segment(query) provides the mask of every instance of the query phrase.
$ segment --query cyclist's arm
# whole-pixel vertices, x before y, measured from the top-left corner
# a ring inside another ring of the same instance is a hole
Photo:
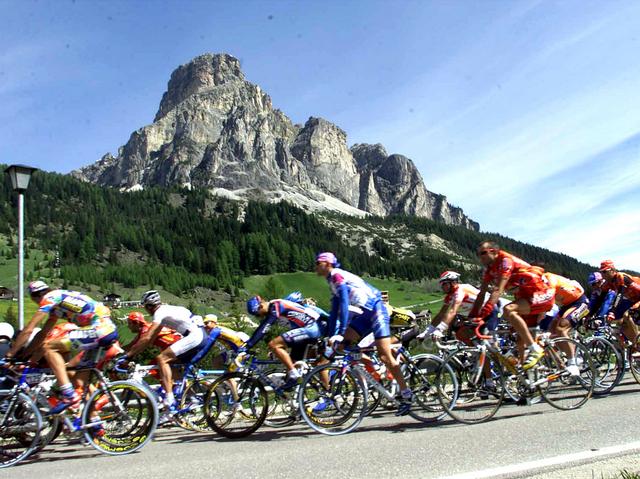
[[[6,356],[8,358],[15,356],[16,352],[20,350],[28,340],[36,326],[49,317],[49,312],[39,311],[34,314],[34,315],[29,322],[21,332],[18,336],[11,348],[7,353]],[[54,325],[58,318],[53,317],[48,319],[53,321]],[[49,321],[47,321],[48,326]]]
[[[344,336],[349,322],[349,289],[346,284],[338,285],[336,300],[338,308],[336,330],[334,334]]]
[[[159,333],[162,328],[162,324],[160,322],[156,323],[154,322],[146,333],[144,333],[140,339],[132,346],[131,350],[128,351],[126,355],[128,358],[132,358],[136,355],[145,350],[149,345],[154,343]]]
[[[481,319],[486,318],[492,312],[494,307],[498,302],[505,289],[509,279],[508,275],[500,278],[500,280],[496,288],[490,294],[489,298],[480,311],[478,315]],[[480,300],[481,303],[484,298],[484,294],[481,288],[481,292],[476,299],[476,301]]]
[[[469,315],[470,318],[477,317],[483,305],[484,299],[488,291],[488,282],[483,279],[478,296],[477,296],[473,306]]]
[[[274,305],[269,306],[269,312],[266,318],[263,320],[247,342],[245,348],[248,350],[252,349],[265,335],[269,331],[271,327],[277,320],[279,316],[276,310]]]

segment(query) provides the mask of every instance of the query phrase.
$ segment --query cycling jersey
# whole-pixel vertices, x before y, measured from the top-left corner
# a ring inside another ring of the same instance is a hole
[[[591,294],[589,301],[589,309],[592,315],[596,317],[605,317],[610,311],[614,303],[617,294],[613,290],[604,291],[600,289],[594,289]]]
[[[238,332],[229,328],[222,326],[215,326],[220,330],[220,334],[218,338],[218,342],[224,346],[235,351],[236,351],[241,347],[249,340],[249,336],[243,332]]]
[[[389,315],[382,302],[382,296],[379,290],[370,285],[358,276],[338,268],[334,268],[327,277],[332,296],[332,306],[329,320],[328,335],[344,334],[349,324],[349,305],[361,308],[366,316],[371,320],[372,324],[377,321],[381,326],[384,321],[383,315],[387,317],[385,322],[389,323]],[[374,319],[380,316],[380,322]]]
[[[620,272],[616,272],[613,278],[605,283],[604,290],[611,290],[622,295],[622,297],[633,303],[640,301],[640,278],[632,276],[626,273]]]
[[[286,321],[290,329],[294,329],[310,327],[316,323],[320,318],[326,318],[326,313],[320,309],[304,306],[294,302],[282,299],[277,299],[269,302],[268,312],[265,318],[254,332],[246,345],[247,350],[253,348],[264,336],[277,321]]]
[[[555,289],[555,301],[560,307],[567,306],[579,300],[584,294],[584,289],[578,282],[549,272],[543,273],[543,278],[549,286]]]
[[[490,265],[486,266],[483,275],[483,281],[488,284],[493,284],[497,285],[504,278],[508,278],[507,288],[517,287],[522,286],[517,282],[521,278],[521,274],[531,271],[541,272],[541,268],[534,267],[523,260],[504,251],[500,250],[496,259]]]
[[[472,285],[466,284],[460,284],[452,283],[451,290],[446,295],[443,302],[445,306],[451,307],[458,304],[457,314],[467,317],[471,311],[478,295],[480,291]],[[485,296],[485,303],[489,296],[487,293]]]
[[[166,327],[162,327],[153,344],[160,349],[163,350],[170,346],[182,338],[182,335],[171,329]],[[136,344],[140,339],[143,335],[147,333],[151,327],[151,324],[145,323],[143,325],[141,321],[140,326],[140,330],[131,344]]]
[[[202,317],[193,314],[185,307],[162,304],[156,310],[153,315],[152,324],[160,324],[171,329],[172,329],[185,336],[191,331],[198,329],[202,324]]]
[[[44,295],[39,304],[38,312],[48,313],[51,318],[51,316],[71,322],[81,327],[87,326],[96,322],[103,317],[109,319],[110,313],[109,309],[101,303],[79,292],[59,289],[61,290],[53,290]]]

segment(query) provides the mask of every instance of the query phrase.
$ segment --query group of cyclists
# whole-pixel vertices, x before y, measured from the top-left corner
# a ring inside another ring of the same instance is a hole
[[[216,356],[217,366],[224,367],[230,354],[237,361],[253,349],[276,323],[285,324],[288,330],[269,341],[268,348],[287,370],[283,390],[295,388],[302,377],[294,362],[304,357],[306,345],[326,337],[326,348],[319,362],[329,362],[344,346],[358,344],[364,337],[370,337],[380,359],[398,386],[399,398],[396,416],[409,414],[414,399],[394,353],[389,310],[381,292],[358,276],[343,269],[334,253],[322,252],[316,256],[315,272],[326,279],[331,296],[330,311],[323,310],[297,292],[285,298],[269,299],[253,296],[247,302],[247,312],[262,320],[251,336],[220,325],[215,315],[199,316],[185,307],[163,304],[159,292],[152,290],[142,294],[141,305],[152,320],[147,321],[141,312],[130,312],[126,323],[136,337],[124,347],[119,346],[117,329],[105,305],[80,292],[53,288],[42,281],[32,281],[28,287],[30,297],[38,306],[37,312],[10,345],[5,338],[10,333],[0,323],[0,346],[6,362],[16,357],[38,359],[50,367],[57,381],[60,398],[50,412],[56,414],[68,408],[76,408],[81,399],[77,391],[86,379],[79,373],[67,370],[68,365],[86,361],[96,364],[113,358],[124,364],[133,360],[148,348],[154,346],[160,350],[154,361],[158,368],[158,378],[164,391],[163,419],[171,418],[177,408],[172,365],[196,360],[205,355],[215,342],[223,353]],[[640,278],[617,270],[612,260],[606,260],[587,279],[592,292],[588,299],[582,285],[574,279],[564,277],[527,262],[503,250],[495,242],[485,241],[478,245],[476,253],[483,268],[480,288],[461,281],[463,275],[454,271],[444,271],[438,280],[444,297],[442,307],[423,332],[416,331],[418,340],[440,339],[450,330],[461,341],[472,345],[477,324],[483,323],[484,332],[496,330],[500,317],[512,327],[519,341],[520,362],[524,371],[534,368],[545,353],[533,338],[530,328],[537,327],[547,330],[553,335],[568,337],[581,319],[590,314],[622,321],[621,330],[629,341],[636,341],[640,319]],[[567,371],[577,376],[578,370],[572,350],[567,350]],[[487,370],[486,382],[492,381]],[[514,299],[505,299],[507,292]],[[325,407],[322,401],[315,408]]]

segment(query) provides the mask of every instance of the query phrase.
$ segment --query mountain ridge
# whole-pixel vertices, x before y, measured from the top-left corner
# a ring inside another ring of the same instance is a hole
[[[227,54],[204,54],[179,67],[172,73],[153,122],[133,132],[126,144],[120,147],[116,156],[109,153],[93,164],[72,172],[76,177],[96,184],[127,189],[174,185],[209,189],[217,194],[249,199],[259,196],[268,201],[289,200],[308,210],[329,210],[358,215],[408,214],[432,219],[478,231],[479,224],[467,217],[462,210],[449,204],[445,196],[427,191],[423,178],[411,160],[401,155],[388,155],[381,145],[347,145],[347,133],[327,120],[311,116],[303,126],[296,125],[281,111],[273,107],[271,99],[260,87],[246,80],[237,59]]]

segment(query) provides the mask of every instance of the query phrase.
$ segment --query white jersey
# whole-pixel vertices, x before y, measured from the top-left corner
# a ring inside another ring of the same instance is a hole
[[[163,304],[153,313],[153,324],[161,324],[162,326],[170,328],[178,332],[184,336],[189,332],[199,327],[202,320],[201,316],[193,315],[186,307],[167,305]]]

